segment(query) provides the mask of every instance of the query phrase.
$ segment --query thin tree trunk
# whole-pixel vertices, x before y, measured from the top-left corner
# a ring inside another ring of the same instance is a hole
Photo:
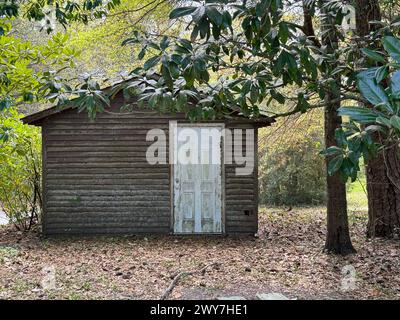
[[[368,162],[366,166],[366,173],[368,197],[368,216],[367,237],[382,237],[391,238],[397,234],[400,227],[400,189],[396,187],[394,179],[398,179],[400,185],[400,160],[397,154],[399,148],[392,147],[387,150]],[[362,39],[376,29],[376,25],[368,23],[370,21],[381,21],[381,14],[378,0],[356,0],[356,12],[357,34]],[[379,143],[379,136],[375,134],[374,139]]]
[[[341,179],[338,172],[332,176],[327,173],[327,233],[325,247],[325,251],[337,254],[347,254],[356,252],[355,251],[350,240],[347,211],[346,186]],[[335,76],[332,83],[331,88],[327,90],[325,97],[325,143],[327,148],[336,144],[335,135],[335,130],[341,127],[342,122],[341,117],[338,116],[337,111],[340,106],[340,94],[339,85],[341,80],[340,76]],[[335,28],[335,19],[330,16],[323,5],[327,1],[321,1],[322,23],[322,45],[326,47],[326,54],[333,54],[338,47],[338,40]],[[333,57],[328,69],[332,70],[337,66]],[[326,167],[332,158],[326,158]]]

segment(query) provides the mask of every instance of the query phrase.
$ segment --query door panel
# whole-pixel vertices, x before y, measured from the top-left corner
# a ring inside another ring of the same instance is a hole
[[[218,144],[207,143],[207,137],[202,136],[202,127],[179,126],[176,133],[174,147],[179,148],[186,144],[185,149],[189,140],[181,141],[178,138],[181,131],[189,128],[196,131],[197,141],[190,140],[190,151],[185,152],[188,154],[193,152],[198,158],[191,158],[188,163],[182,164],[178,159],[174,167],[174,233],[219,233],[222,231],[221,214],[222,201],[221,200],[221,159],[222,137]],[[220,135],[222,132],[222,127],[213,127],[213,129],[218,128]]]

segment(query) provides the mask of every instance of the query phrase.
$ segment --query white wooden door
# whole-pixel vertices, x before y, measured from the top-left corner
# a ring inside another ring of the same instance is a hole
[[[222,126],[183,126],[179,125],[176,129],[176,133],[174,146],[177,150],[176,155],[183,154],[188,158],[182,163],[179,158],[174,165],[174,233],[221,233],[222,229],[221,210],[222,212],[221,172]],[[207,143],[208,138],[203,136],[202,131],[211,129],[219,131],[218,143]],[[191,140],[181,141],[177,138],[184,130],[188,131],[195,138]]]

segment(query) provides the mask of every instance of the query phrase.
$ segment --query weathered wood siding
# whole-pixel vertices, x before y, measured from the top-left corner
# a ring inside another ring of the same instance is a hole
[[[160,115],[155,112],[139,111],[132,114],[100,113],[94,122],[89,121],[86,113],[79,113],[75,110],[68,110],[49,117],[42,122],[43,146],[43,175],[44,213],[43,230],[45,234],[124,234],[147,233],[171,233],[171,185],[169,165],[151,165],[146,162],[146,149],[152,142],[146,142],[146,134],[149,129],[158,128],[165,130],[168,143],[169,121],[182,117],[171,115]],[[225,200],[224,209],[226,233],[253,233],[257,231],[257,171],[247,177],[236,177],[234,173],[235,165],[225,165],[225,185],[223,189]],[[115,101],[114,105],[119,106],[121,102]],[[168,157],[168,145],[165,151]]]
[[[258,230],[258,170],[257,151],[258,141],[257,128],[254,131],[254,146],[255,153],[253,157],[254,163],[254,168],[251,175],[241,176],[236,175],[235,169],[242,166],[234,163],[232,164],[225,164],[225,229],[227,233],[256,233]],[[251,124],[237,124],[227,123],[226,127],[232,130],[235,129],[255,129]],[[242,144],[243,150],[246,146],[246,142],[245,131],[243,131],[243,137]]]

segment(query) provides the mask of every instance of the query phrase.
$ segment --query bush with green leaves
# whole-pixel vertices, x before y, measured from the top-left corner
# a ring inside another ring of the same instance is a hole
[[[13,109],[10,109],[0,114],[0,126],[3,130],[0,133],[0,207],[5,213],[11,222],[20,230],[27,230],[31,228],[34,223],[40,221],[40,217],[42,204],[41,193],[41,140],[40,129],[32,126],[25,125],[20,121],[21,115]]]
[[[294,135],[287,138],[288,134],[283,133],[279,140],[274,143],[268,143],[264,148],[261,137],[260,147],[266,150],[265,154],[260,154],[259,165],[260,204],[277,206],[280,205],[315,205],[323,203],[326,199],[326,179],[324,159],[318,154],[323,142],[323,128],[319,125],[313,125],[307,128],[308,123],[302,123]],[[268,130],[264,135],[267,140],[271,139],[271,134]]]

